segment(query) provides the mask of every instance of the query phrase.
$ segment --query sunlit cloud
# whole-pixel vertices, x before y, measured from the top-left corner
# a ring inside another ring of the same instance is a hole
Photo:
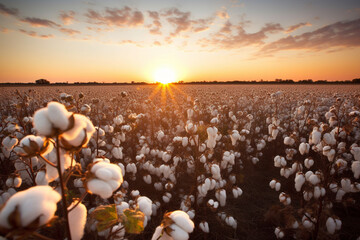
[[[51,34],[46,34],[42,35],[37,33],[34,31],[28,31],[23,29],[19,29],[19,33],[20,32],[29,36],[32,37],[44,39],[52,38],[55,36]]]
[[[223,49],[230,49],[239,48],[252,45],[259,45],[264,44],[264,40],[268,38],[268,34],[276,33],[283,30],[283,28],[280,24],[276,23],[268,23],[263,26],[259,31],[252,33],[247,32],[244,28],[242,23],[237,24],[239,25],[234,26],[228,21],[217,33],[213,34],[208,38],[202,38],[199,42],[202,47],[215,47]],[[235,30],[231,31],[232,27]]]
[[[27,17],[21,20],[22,22],[30,24],[33,27],[49,27],[51,28],[60,27],[60,25],[50,20],[44,19],[33,17]]]
[[[60,15],[60,17],[64,25],[71,25],[73,22],[75,18],[75,13],[74,11],[70,11],[68,12],[62,11]]]
[[[101,25],[114,26],[122,28],[128,27],[133,27],[143,25],[144,21],[144,16],[142,12],[134,10],[126,6],[120,9],[116,8],[106,8],[105,13],[101,13],[94,10],[90,9],[88,11],[85,15],[88,19],[89,23]]]
[[[160,21],[160,16],[158,12],[154,11],[148,11],[149,17],[153,20],[152,24],[149,25],[150,31],[149,29],[150,34],[159,35],[161,35],[161,31],[160,30],[162,26],[162,25]]]
[[[19,10],[16,8],[9,8],[4,5],[5,4],[0,3],[0,14],[7,15],[17,16],[19,14]]]
[[[223,9],[216,12],[216,16],[220,18],[221,19],[228,19],[229,17],[228,12],[227,14],[226,8],[223,8]]]
[[[286,33],[290,33],[296,30],[305,26],[311,26],[311,23],[307,22],[302,22],[304,23],[299,23],[291,26],[286,29],[285,31]]]
[[[259,52],[259,54],[270,54],[286,50],[310,50],[315,51],[328,50],[332,48],[360,47],[360,18],[354,20],[350,21],[342,21],[331,24],[311,32],[307,32],[300,35],[294,36],[289,36],[270,43],[263,46]]]
[[[77,34],[81,34],[81,33],[80,31],[68,28],[61,28],[58,30],[70,36]]]
[[[0,27],[0,32],[4,33],[8,33],[9,31],[9,29],[5,27]]]

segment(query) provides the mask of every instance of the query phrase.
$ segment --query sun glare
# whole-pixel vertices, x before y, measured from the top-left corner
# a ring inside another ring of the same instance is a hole
[[[157,82],[161,82],[159,83],[166,84],[171,83],[176,81],[176,74],[174,70],[170,68],[166,68],[164,67],[157,69],[154,73],[154,80]]]

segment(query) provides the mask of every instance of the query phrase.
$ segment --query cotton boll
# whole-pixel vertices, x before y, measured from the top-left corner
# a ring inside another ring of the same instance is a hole
[[[301,155],[303,155],[309,153],[310,145],[307,143],[301,142],[303,143],[300,143],[299,147],[299,151]]]
[[[341,201],[343,197],[346,193],[343,189],[339,189],[336,194],[336,201],[339,202]]]
[[[137,200],[137,203],[139,207],[139,210],[144,213],[147,217],[150,217],[152,214],[152,201],[148,198],[144,196],[140,196]]]
[[[354,175],[354,178],[359,179],[360,175],[360,161],[353,161],[352,166],[351,164],[351,169]]]
[[[274,189],[277,182],[274,178],[273,180],[271,180],[269,184],[270,188]]]
[[[103,198],[109,198],[116,189],[120,186],[123,181],[123,176],[122,176],[120,167],[114,164],[109,163],[105,162],[98,162],[91,166],[90,170],[97,178],[93,178],[87,179],[86,184],[88,191],[95,194],[99,195]]]
[[[117,159],[123,159],[123,154],[122,152],[123,148],[121,147],[114,147],[111,152],[113,156]]]
[[[81,203],[80,203],[73,209],[72,208],[74,207],[77,202],[73,202],[68,208],[68,210],[72,209],[68,214],[69,220],[69,225],[70,229],[71,237],[74,240],[78,240],[82,239],[84,233],[84,229],[86,222],[87,214],[87,210],[85,206]]]
[[[39,185],[48,185],[49,182],[47,178],[46,171],[42,170],[41,170],[37,172],[35,179],[36,184]]]
[[[282,231],[281,230],[278,226],[277,229],[276,227],[274,232],[276,236],[278,239],[282,239],[284,236],[284,232]]]
[[[319,175],[313,174],[309,177],[309,182],[310,182],[314,185],[316,185],[320,183],[320,178],[317,176]]]
[[[275,186],[275,190],[278,191],[279,191],[281,187],[281,183],[280,182],[276,182]]]
[[[215,196],[220,203],[220,206],[224,207],[226,204],[226,191],[223,189],[218,189],[215,194]]]
[[[11,151],[18,142],[18,139],[14,137],[12,137],[8,136],[4,138],[2,142],[2,144],[5,148],[6,150]]]
[[[61,198],[60,194],[55,191],[49,186],[35,186],[23,191],[18,192],[12,196],[6,203],[0,212],[0,226],[7,229],[18,228],[17,226],[26,227],[38,218],[39,219],[38,226],[42,226],[52,219],[57,208],[57,203]],[[8,221],[9,216],[16,210],[16,206],[18,211],[19,216],[16,220],[16,226],[11,225],[14,223]]]
[[[34,129],[36,130],[39,135],[46,136],[51,136],[53,133],[53,127],[51,122],[48,117],[48,112],[47,108],[43,108],[38,110],[37,110],[34,115],[33,120]]]
[[[206,221],[202,221],[201,223],[200,221],[199,228],[205,233],[209,233],[209,226],[207,222]]]
[[[294,145],[295,144],[295,140],[291,137],[285,137],[284,140],[284,144],[290,146]]]
[[[309,191],[303,191],[303,197],[305,201],[310,201],[313,196],[313,193]]]
[[[182,211],[176,210],[171,213],[169,217],[173,220],[175,224],[188,233],[190,233],[192,232],[194,228],[194,224],[186,213]]]
[[[162,226],[158,226],[155,230],[155,231],[151,239],[152,240],[175,240],[167,234],[166,231],[163,231],[163,227]]]
[[[57,102],[49,102],[47,106],[48,117],[54,127],[63,131],[67,129],[69,125],[69,118],[71,114],[71,113],[68,112],[64,105]]]
[[[304,163],[305,167],[309,169],[313,166],[314,162],[315,161],[311,158],[306,158],[304,161]]]
[[[163,196],[162,197],[162,198],[165,203],[169,203],[172,197],[171,193],[167,192],[165,192]]]
[[[351,192],[351,180],[348,178],[342,178],[341,181],[341,186],[342,188],[346,193]]]
[[[329,217],[326,222],[326,226],[327,230],[330,234],[334,234],[335,233],[336,225],[335,220],[331,217]]]

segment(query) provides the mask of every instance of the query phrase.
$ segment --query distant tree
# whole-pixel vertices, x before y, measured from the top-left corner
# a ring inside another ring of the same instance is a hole
[[[360,83],[360,78],[356,78],[352,80],[352,83]]]
[[[44,79],[39,79],[34,82],[37,84],[50,84],[50,82],[48,80]]]

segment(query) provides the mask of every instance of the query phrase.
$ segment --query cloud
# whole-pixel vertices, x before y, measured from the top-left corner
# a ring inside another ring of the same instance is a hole
[[[290,33],[302,27],[307,26],[311,26],[311,23],[307,22],[302,22],[304,23],[299,23],[291,26],[286,29],[285,31],[286,33]]]
[[[213,21],[213,18],[203,19],[198,19],[192,20],[190,19],[191,15],[191,12],[183,12],[176,8],[171,8],[162,13],[162,16],[167,17],[166,19],[169,23],[175,27],[174,31],[170,33],[170,37],[174,37],[183,32],[191,31],[196,32],[207,30]]]
[[[0,27],[0,32],[4,33],[8,33],[9,31],[9,29],[5,27]]]
[[[77,34],[78,34],[82,33],[80,31],[68,28],[61,28],[58,30],[70,36]]]
[[[52,34],[44,35],[40,35],[33,31],[28,31],[23,29],[19,29],[19,33],[20,32],[29,36],[43,39],[53,38],[54,36]]]
[[[154,11],[148,11],[149,17],[153,19],[153,21],[151,25],[149,26],[150,28],[149,32],[152,34],[157,35],[161,35],[161,31],[160,30],[162,26],[161,22],[160,21],[160,14],[158,12]]]
[[[259,53],[260,54],[271,54],[279,51],[290,50],[310,50],[314,51],[329,50],[334,48],[360,47],[360,18],[354,20],[350,21],[342,21],[331,24],[311,32],[307,32],[300,35],[294,36],[289,36],[270,43],[263,46]]]
[[[161,43],[159,41],[155,41],[152,43],[156,46],[161,46]]]
[[[75,12],[73,11],[66,12],[62,11],[60,15],[60,17],[64,25],[71,25],[73,23],[75,15]]]
[[[26,18],[21,20],[22,22],[27,23],[34,27],[49,27],[51,28],[60,27],[60,25],[50,20],[37,18],[32,18],[28,17]]]
[[[141,43],[139,42],[138,42],[131,40],[122,40],[117,43],[121,45],[126,44],[132,44],[137,46],[138,47],[142,47]]]
[[[15,8],[9,8],[4,5],[5,4],[0,3],[0,13],[4,15],[8,15],[17,16],[19,14],[19,10]]]
[[[216,16],[220,18],[221,19],[228,19],[229,17],[228,13],[227,13],[226,9],[221,9],[223,10],[220,10],[216,12]]]
[[[144,17],[141,11],[133,10],[129,7],[126,6],[120,9],[116,8],[106,8],[104,15],[96,11],[89,9],[87,13],[84,15],[88,18],[88,22],[94,24],[111,26],[115,26],[123,28],[126,27],[133,27],[144,24]]]
[[[239,48],[252,45],[260,45],[264,44],[264,40],[267,39],[267,34],[275,33],[283,30],[280,24],[270,23],[265,24],[259,31],[253,33],[249,33],[245,31],[244,27],[244,23],[239,23],[238,25],[234,25],[228,20],[221,29],[217,33],[210,35],[210,37],[199,40],[200,45],[203,47],[216,47],[226,49],[230,49]]]

